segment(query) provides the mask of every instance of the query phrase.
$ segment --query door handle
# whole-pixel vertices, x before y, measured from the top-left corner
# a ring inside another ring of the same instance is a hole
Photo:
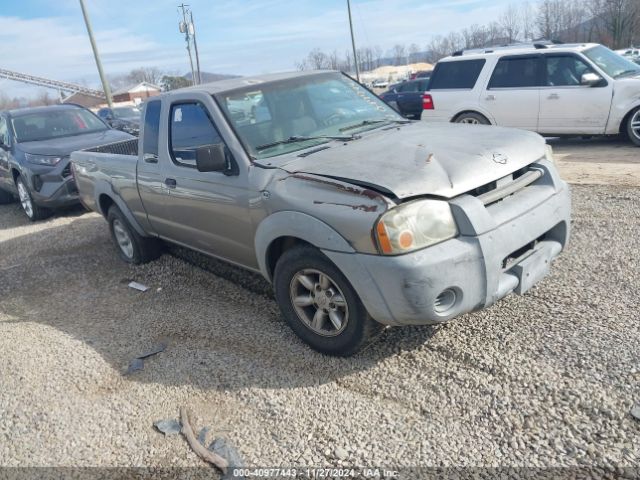
[[[144,162],[149,163],[158,163],[158,155],[150,153],[145,153],[143,156],[143,158]]]
[[[485,99],[485,100],[490,101],[492,101],[496,99],[497,98],[493,95],[488,95]]]
[[[553,93],[551,94],[547,97],[550,101],[551,100],[559,99],[559,95],[555,93]]]
[[[177,184],[177,181],[174,179],[170,178],[166,178],[164,182],[167,187],[170,188],[176,188]]]

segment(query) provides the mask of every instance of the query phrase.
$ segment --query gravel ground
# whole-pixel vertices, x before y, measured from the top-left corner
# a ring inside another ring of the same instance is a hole
[[[326,358],[302,345],[282,320],[261,278],[212,261],[203,269],[192,266],[203,259],[177,250],[150,264],[132,268],[119,260],[109,238],[105,221],[96,214],[67,213],[41,223],[28,225],[15,204],[0,208],[0,466],[203,466],[180,436],[165,437],[153,429],[153,421],[177,416],[180,406],[190,407],[196,428],[207,425],[236,444],[248,466],[510,466],[514,467],[595,466],[607,469],[637,468],[640,455],[640,423],[628,413],[640,397],[639,249],[640,188],[574,186],[574,229],[570,247],[553,266],[552,275],[525,296],[511,296],[486,311],[464,316],[444,326],[387,329],[368,349],[351,359]],[[167,350],[146,360],[144,371],[123,375],[130,360],[161,341],[169,342]],[[145,294],[126,287],[131,279],[152,287]]]

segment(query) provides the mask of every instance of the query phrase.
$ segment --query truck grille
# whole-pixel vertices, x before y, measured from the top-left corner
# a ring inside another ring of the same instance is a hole
[[[518,192],[533,183],[544,175],[543,170],[527,166],[497,180],[481,186],[467,193],[482,201],[485,206],[490,205]]]

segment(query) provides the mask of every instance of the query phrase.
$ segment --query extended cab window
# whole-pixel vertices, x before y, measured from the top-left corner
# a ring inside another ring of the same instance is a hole
[[[223,143],[222,139],[210,118],[204,106],[197,102],[172,104],[170,122],[170,150],[173,161],[178,165],[195,168],[196,151],[199,147]]]
[[[478,59],[476,60],[467,60],[443,62],[438,63],[431,78],[429,86],[429,90],[446,89],[473,89],[485,63],[485,59]]]
[[[594,73],[592,69],[583,61],[577,57],[572,55],[548,55],[546,58],[546,86],[580,86],[582,75],[586,73]]]
[[[145,113],[143,139],[143,155],[157,158],[158,154],[159,130],[161,105],[161,101],[152,101],[147,103]]]
[[[489,83],[488,88],[511,88],[534,87],[539,86],[539,63],[540,59],[537,57],[505,57],[500,59],[495,68]]]

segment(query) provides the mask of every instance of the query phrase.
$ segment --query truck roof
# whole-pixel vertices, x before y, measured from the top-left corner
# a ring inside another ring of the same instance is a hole
[[[340,73],[332,70],[323,70],[321,71],[307,71],[287,72],[267,74],[221,80],[180,89],[180,91],[204,91],[211,94],[215,94],[227,91],[231,91],[264,83],[320,75],[328,73]]]

